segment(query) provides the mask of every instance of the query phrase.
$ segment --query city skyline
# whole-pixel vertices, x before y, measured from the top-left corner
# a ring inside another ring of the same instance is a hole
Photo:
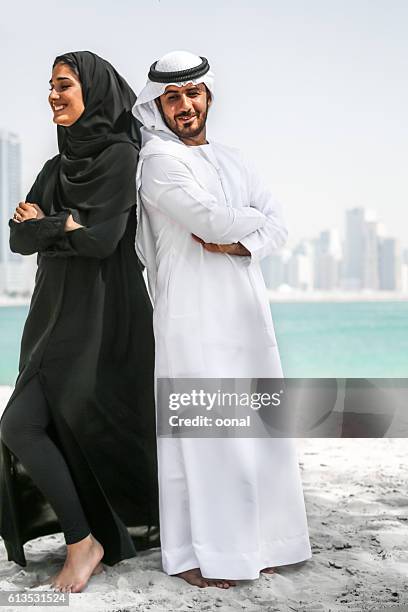
[[[408,250],[386,231],[384,224],[375,211],[362,207],[346,208],[343,236],[338,228],[321,228],[311,237],[303,237],[291,247],[287,244],[261,263],[267,287],[271,289],[281,289],[286,287],[308,291],[314,290],[335,291],[339,290],[360,292],[366,290],[408,293]],[[36,256],[24,257],[10,252],[8,222],[12,214],[21,189],[22,162],[21,155],[21,143],[17,134],[2,130],[0,137],[0,294],[29,296],[33,288]]]
[[[359,293],[369,291],[381,293],[385,291],[408,294],[408,249],[403,247],[395,237],[389,235],[374,211],[360,207],[345,210],[344,234],[342,238],[338,228],[322,229],[312,238],[303,238],[291,248],[285,246],[263,262],[262,266],[267,288],[283,291],[287,289],[296,289],[308,292],[313,291],[339,291]]]

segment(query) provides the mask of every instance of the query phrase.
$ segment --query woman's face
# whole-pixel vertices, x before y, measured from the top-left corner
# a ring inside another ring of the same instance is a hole
[[[77,74],[66,64],[62,63],[57,63],[53,69],[52,73],[52,77],[49,82],[51,90],[48,99],[53,111],[53,122],[62,126],[68,127],[75,123],[84,112],[85,108],[83,100],[81,83]]]

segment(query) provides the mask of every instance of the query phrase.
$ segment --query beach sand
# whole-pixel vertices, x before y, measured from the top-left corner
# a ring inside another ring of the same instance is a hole
[[[160,551],[156,549],[141,553],[135,558],[123,561],[92,578],[83,593],[70,595],[70,611],[124,612],[217,611],[224,612],[249,611],[285,612],[372,611],[408,603],[408,461],[407,439],[302,439],[297,441],[313,555],[311,559],[303,563],[279,568],[275,575],[261,577],[255,581],[242,581],[228,590],[213,588],[199,589],[188,585],[180,579],[165,575],[161,569]],[[24,546],[28,563],[25,569],[7,560],[5,548],[0,539],[0,590],[46,590],[35,586],[59,569],[64,559],[64,541],[62,533],[32,540]],[[12,390],[4,386],[0,391],[0,412]],[[57,610],[62,608],[35,606],[36,610]],[[33,609],[26,607],[1,607],[5,610]]]

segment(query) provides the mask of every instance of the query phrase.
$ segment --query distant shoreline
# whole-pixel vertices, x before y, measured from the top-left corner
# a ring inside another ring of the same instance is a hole
[[[408,302],[408,293],[386,292],[338,292],[334,291],[328,292],[319,291],[309,292],[300,292],[295,290],[286,292],[280,292],[268,290],[269,301],[274,303],[279,302],[330,302],[336,303],[343,302]]]
[[[6,307],[25,306],[29,306],[31,298],[9,298],[1,295],[0,300],[0,307]]]
[[[408,293],[386,292],[344,292],[338,291],[326,292],[322,291],[304,292],[296,291],[280,292],[272,290],[267,290],[269,301],[274,303],[279,302],[370,302],[408,302]],[[29,306],[31,299],[23,298],[9,298],[1,295],[0,300],[0,307],[8,307]]]

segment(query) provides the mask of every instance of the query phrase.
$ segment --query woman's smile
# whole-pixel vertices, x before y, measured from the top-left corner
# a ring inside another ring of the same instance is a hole
[[[60,111],[66,108],[67,104],[62,104],[58,105],[53,103],[52,106],[53,109],[55,113]]]

